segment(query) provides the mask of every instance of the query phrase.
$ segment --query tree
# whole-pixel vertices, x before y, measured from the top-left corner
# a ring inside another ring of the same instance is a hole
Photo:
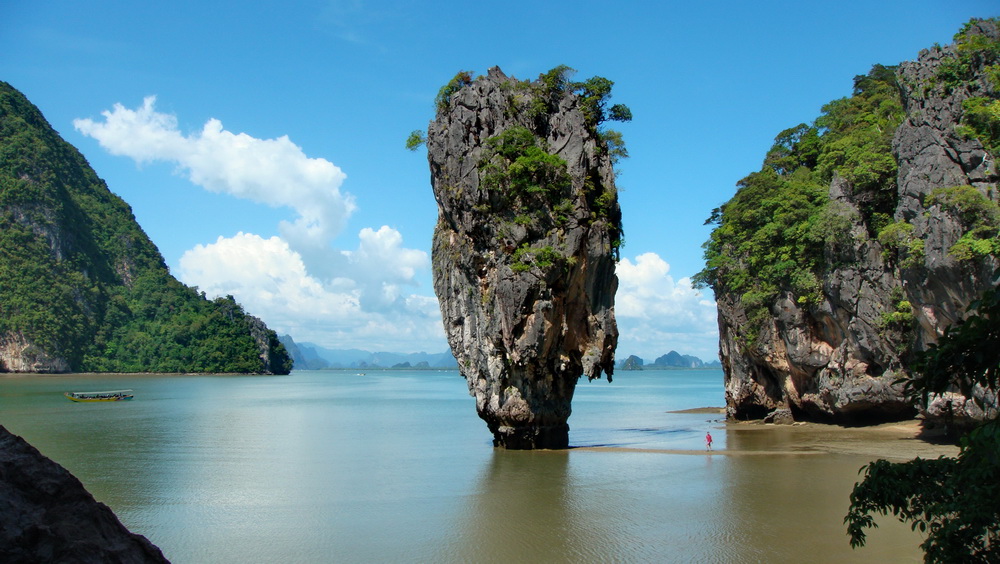
[[[927,562],[1000,562],[1000,422],[997,418],[996,396],[1000,371],[1000,349],[996,345],[1000,336],[1000,285],[969,305],[969,312],[975,311],[966,321],[950,327],[939,342],[920,355],[914,376],[906,380],[906,390],[910,397],[926,406],[931,397],[956,389],[976,402],[988,415],[988,419],[961,439],[958,457],[940,457],[934,460],[915,459],[901,464],[879,459],[863,468],[866,477],[852,490],[850,511],[845,518],[852,547],[865,546],[867,528],[875,527],[873,514],[890,514],[928,535],[921,545]]]
[[[451,96],[466,86],[472,84],[473,80],[473,76],[472,71],[459,71],[449,82],[440,89],[435,99],[435,104],[439,112],[447,108],[450,103]]]
[[[632,117],[631,109],[622,104],[617,104],[606,110],[607,101],[611,96],[611,92],[614,82],[604,77],[596,76],[581,82],[572,85],[580,96],[580,108],[588,122],[595,127],[607,120],[616,121],[631,121]]]
[[[409,135],[405,144],[406,148],[411,151],[415,151],[426,143],[426,133],[422,130],[414,130]]]

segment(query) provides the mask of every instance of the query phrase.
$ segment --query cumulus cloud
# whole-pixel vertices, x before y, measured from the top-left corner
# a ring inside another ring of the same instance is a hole
[[[242,232],[233,237],[219,237],[215,243],[194,246],[181,257],[179,277],[187,283],[197,286],[208,295],[232,295],[249,310],[280,332],[288,332],[301,341],[310,341],[335,347],[371,349],[376,342],[388,350],[437,352],[445,348],[438,306],[435,298],[403,294],[387,280],[375,285],[375,300],[391,294],[392,307],[376,308],[365,307],[366,296],[372,289],[351,278],[345,277],[335,281],[325,282],[311,275],[297,252],[279,237],[263,238],[257,235]],[[383,233],[390,243],[384,247],[382,256],[388,260],[422,252],[403,248],[398,233],[384,227],[374,234]],[[409,278],[402,277],[399,281],[410,282]]]
[[[275,331],[330,347],[439,352],[447,347],[435,298],[411,293],[418,273],[429,268],[429,259],[425,251],[405,248],[401,233],[387,226],[360,229],[356,250],[339,250],[332,244],[356,209],[354,198],[340,189],[347,176],[334,164],[322,158],[310,158],[285,135],[276,139],[257,139],[245,133],[228,132],[217,118],[208,120],[201,130],[187,135],[179,130],[177,117],[156,111],[153,95],[133,110],[116,103],[100,120],[74,119],[76,130],[97,140],[108,153],[131,158],[138,163],[172,162],[191,182],[213,192],[223,193],[274,207],[295,209],[299,218],[279,224],[280,237],[266,238],[242,232],[230,237],[220,235],[214,243],[198,245],[182,254],[178,278],[212,296],[233,295],[249,312],[264,319]]]
[[[634,261],[624,257],[617,266],[619,285],[615,307],[620,333],[618,355],[635,354],[649,361],[672,350],[697,356],[707,361],[715,359],[718,349],[717,309],[714,300],[692,287],[690,279],[685,277],[675,281],[669,273],[670,265],[655,253],[649,252],[635,257]]]
[[[155,111],[155,96],[150,96],[135,110],[116,103],[112,110],[102,112],[103,120],[76,119],[73,126],[80,132],[95,139],[111,154],[133,158],[138,164],[159,161],[173,163],[192,182],[214,192],[225,193],[274,207],[290,207],[300,216],[293,222],[281,222],[282,237],[296,246],[323,247],[342,230],[355,208],[354,198],[339,191],[346,176],[336,165],[322,158],[310,158],[285,135],[276,139],[258,139],[245,134],[226,131],[218,119],[209,119],[199,132],[186,135],[179,131],[176,116]]]

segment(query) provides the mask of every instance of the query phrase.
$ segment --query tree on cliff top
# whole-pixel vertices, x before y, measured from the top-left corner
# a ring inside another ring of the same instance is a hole
[[[996,286],[968,308],[977,312],[965,321],[949,328],[938,344],[932,346],[920,356],[918,373],[905,381],[909,395],[926,406],[930,397],[958,389],[964,396],[973,398],[992,417],[961,439],[961,449],[957,458],[943,457],[932,460],[917,459],[902,463],[878,460],[861,469],[866,473],[863,481],[856,484],[851,495],[851,506],[845,520],[853,547],[865,546],[865,529],[876,526],[872,514],[893,515],[928,535],[921,545],[927,562],[1000,562],[1000,426],[996,402],[1000,372],[1000,350],[996,345],[1000,340],[1000,286]]]
[[[589,126],[597,132],[605,143],[614,163],[623,158],[627,158],[628,154],[620,132],[602,127],[605,122],[610,121],[627,122],[632,120],[632,113],[629,107],[623,104],[608,105],[614,81],[597,75],[579,83],[569,80],[576,71],[567,65],[560,65],[540,75],[535,84],[543,95],[537,98],[539,105],[532,110],[540,114],[551,110],[548,106],[556,102],[565,91],[570,90],[580,95],[580,108]],[[458,72],[448,83],[442,86],[435,98],[436,111],[444,111],[450,103],[452,95],[473,82],[474,78],[472,71],[463,70]],[[426,143],[426,133],[422,130],[414,130],[408,135],[405,146],[408,150],[414,151]],[[528,87],[533,83],[524,82]]]

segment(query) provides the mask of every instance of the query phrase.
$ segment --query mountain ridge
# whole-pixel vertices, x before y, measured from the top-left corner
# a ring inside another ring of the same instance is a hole
[[[213,300],[173,278],[156,246],[141,229],[127,203],[112,192],[75,147],[63,140],[29,99],[6,82],[0,82],[0,372],[213,372],[288,373],[292,362],[274,333],[261,320],[247,314],[231,295]]]
[[[301,370],[313,370],[333,368],[391,368],[395,367],[406,368],[403,364],[409,363],[408,368],[452,369],[458,369],[457,362],[449,351],[438,353],[405,353],[386,351],[376,352],[359,349],[334,349],[308,342],[296,342],[290,335],[282,335],[278,338],[290,352],[295,360],[295,368]]]

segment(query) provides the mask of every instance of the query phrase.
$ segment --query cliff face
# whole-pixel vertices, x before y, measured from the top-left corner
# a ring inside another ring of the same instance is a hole
[[[128,563],[167,562],[160,550],[143,536],[129,532],[106,505],[97,502],[78,480],[62,467],[44,456],[22,439],[0,428],[0,544],[4,562],[115,562]]]
[[[968,129],[968,99],[997,99],[997,88],[985,76],[989,58],[968,55],[971,49],[951,46],[923,51],[917,61],[904,63],[894,70],[905,116],[892,138],[891,153],[898,166],[890,207],[891,218],[871,213],[873,196],[837,174],[829,185],[830,208],[847,220],[835,240],[823,248],[824,271],[821,277],[821,298],[814,302],[803,300],[786,286],[768,306],[770,315],[751,344],[745,329],[753,324],[741,295],[716,286],[719,310],[720,354],[724,365],[727,411],[730,419],[760,418],[777,409],[791,409],[795,417],[851,423],[907,417],[916,413],[893,381],[910,371],[913,353],[936,341],[946,327],[963,318],[966,306],[990,286],[997,262],[994,253],[956,253],[956,246],[975,228],[969,207],[958,202],[960,197],[986,210],[998,200],[996,159]],[[1000,36],[994,21],[972,23],[965,35],[996,43]],[[964,56],[960,80],[949,79],[948,71]]]
[[[509,448],[567,448],[572,395],[580,375],[594,379],[613,372],[613,357],[618,335],[612,307],[617,284],[614,255],[620,240],[620,217],[610,152],[581,108],[582,97],[560,81],[525,83],[509,77],[495,67],[474,82],[467,78],[440,97],[438,114],[427,133],[428,161],[440,215],[433,241],[434,288],[439,299],[448,340],[476,402],[477,411],[494,435],[494,445]]]
[[[209,301],[172,277],[156,247],[137,224],[129,206],[106,187],[79,152],[61,138],[32,103],[10,85],[0,82],[0,372],[289,372],[291,363],[272,332],[224,300]]]

